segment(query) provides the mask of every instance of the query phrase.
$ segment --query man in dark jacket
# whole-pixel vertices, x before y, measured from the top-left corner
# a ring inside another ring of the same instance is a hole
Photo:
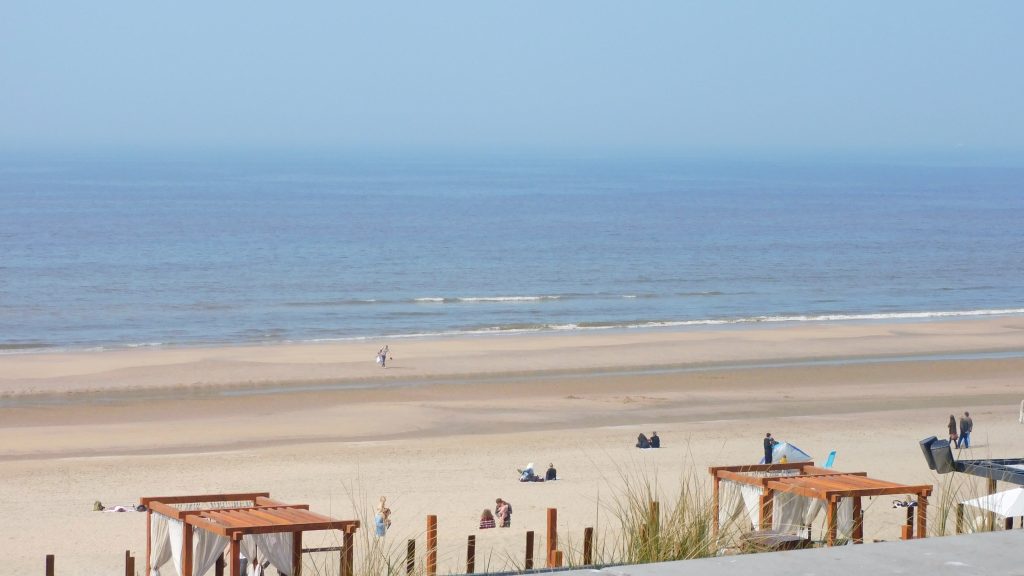
[[[765,437],[763,442],[764,452],[764,464],[772,464],[773,455],[773,447],[779,443],[773,439],[771,433],[767,433]]]
[[[973,427],[973,422],[969,414],[966,410],[960,420],[960,433],[956,445],[957,448],[963,447],[970,448],[970,437]]]

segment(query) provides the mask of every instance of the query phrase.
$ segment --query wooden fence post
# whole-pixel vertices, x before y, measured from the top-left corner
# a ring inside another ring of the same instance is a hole
[[[584,531],[583,556],[583,565],[588,566],[592,564],[593,538],[593,527],[587,527]]]
[[[55,576],[55,556],[52,554],[47,554],[45,560],[45,564],[46,576]]]
[[[546,557],[547,567],[552,568],[557,566],[554,562],[554,553],[557,548],[557,509],[553,508],[547,508],[547,529],[546,552]]]
[[[409,575],[413,574],[415,567],[415,547],[416,549],[415,539],[408,539],[407,544],[406,573]]]
[[[134,559],[131,555],[130,550],[125,550],[125,576],[134,576]]]
[[[526,544],[525,561],[524,565],[526,570],[534,569],[534,532],[529,530],[526,534]]]
[[[956,533],[959,534],[963,533],[964,527],[964,506],[962,503],[958,503],[956,509]]]
[[[426,555],[426,576],[436,576],[437,546],[437,515],[427,515],[427,521],[426,544],[427,548]]]
[[[648,546],[654,558],[656,558],[660,531],[660,507],[657,501],[649,501],[648,521],[647,524],[649,528],[648,531]]]
[[[473,574],[475,570],[475,535],[468,535],[467,552],[467,563],[466,574]]]

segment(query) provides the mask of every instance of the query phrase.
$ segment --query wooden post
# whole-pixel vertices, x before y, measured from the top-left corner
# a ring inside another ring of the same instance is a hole
[[[927,516],[928,498],[925,494],[918,495],[917,506],[917,538],[927,538]]]
[[[554,550],[552,553],[552,559],[553,567],[557,568],[562,566],[563,560],[563,551],[559,550]]]
[[[46,576],[55,576],[55,557],[52,553],[45,556],[45,572]]]
[[[152,512],[147,504],[146,509],[146,540],[147,538],[145,563],[146,569],[145,576],[150,576],[152,567],[151,566],[151,549],[152,545],[151,541],[152,537]]]
[[[475,535],[468,535],[467,552],[466,574],[473,574],[475,570]]]
[[[301,576],[302,568],[302,531],[297,531],[292,533],[293,544],[292,547],[292,572],[290,576]]]
[[[125,550],[125,576],[134,576],[135,571],[134,564],[134,558],[131,554],[130,550]]]
[[[343,534],[342,549],[340,555],[341,559],[340,576],[353,576],[353,564],[354,560],[353,547],[353,543],[354,535],[351,529],[346,529]]]
[[[854,523],[853,526],[852,537],[855,544],[863,544],[863,520],[862,501],[860,496],[853,498],[852,514]]]
[[[826,528],[827,532],[826,543],[827,546],[835,546],[837,535],[837,501],[831,498],[827,501],[826,516]]]
[[[956,509],[956,534],[962,534],[964,529],[964,506],[962,503],[958,503]]]
[[[914,521],[914,507],[910,506],[906,506],[906,525],[911,528],[911,533],[913,533]]]
[[[437,515],[427,515],[426,546],[426,576],[436,576],[437,546]]]
[[[761,530],[767,530],[771,529],[773,517],[773,501],[774,491],[766,488],[760,498],[760,521],[759,525]]]
[[[415,539],[408,539],[407,544],[406,573],[409,575],[413,574],[415,567]],[[351,576],[350,574],[345,576]]]
[[[547,508],[547,521],[546,560],[548,568],[556,567],[553,554],[557,547],[557,509],[553,508]]]
[[[183,522],[183,541],[181,565],[182,572],[181,576],[193,576],[193,526],[187,522]]]
[[[525,561],[524,566],[527,571],[534,568],[534,532],[529,530],[526,534],[526,544]]]
[[[587,527],[584,531],[583,554],[583,565],[588,566],[592,564],[593,536],[593,527]]]
[[[1007,517],[1005,518],[1004,519],[1004,529],[1007,530],[1011,530],[1013,527],[1013,517]]]
[[[913,528],[905,524],[901,526],[901,539],[908,540],[913,538]]]
[[[720,479],[716,473],[713,483],[713,489],[712,510],[713,514],[712,523],[712,539],[716,541],[720,528],[720,523],[719,519],[720,515]]]
[[[228,559],[230,576],[242,576],[240,562],[241,551],[240,542],[242,538],[242,534],[232,534],[229,548]]]
[[[656,542],[659,536],[660,530],[660,509],[658,501],[650,501],[649,504],[648,518],[649,534],[651,541]]]
[[[991,531],[995,529],[995,513],[991,511],[986,513],[986,524],[985,528],[987,531]],[[989,478],[987,482],[988,495],[991,495],[997,493],[997,480]]]

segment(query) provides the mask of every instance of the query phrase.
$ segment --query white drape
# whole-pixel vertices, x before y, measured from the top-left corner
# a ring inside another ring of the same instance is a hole
[[[293,574],[292,558],[294,541],[292,532],[281,532],[279,533],[257,534],[256,537],[257,546],[279,573],[286,574]]]
[[[203,576],[215,564],[218,557],[222,554],[228,543],[228,539],[208,531],[196,528],[193,534],[193,576]],[[167,525],[172,558],[178,575],[182,575],[182,553],[184,525],[182,521],[168,518]]]
[[[745,513],[744,530],[749,530],[757,526],[759,522],[761,489],[759,487],[727,480],[721,480],[719,484],[719,525],[723,528],[741,514]]]
[[[160,576],[159,568],[171,559],[171,550],[168,532],[168,524],[169,518],[161,514],[151,511],[150,516],[151,534],[150,532],[151,546],[150,564],[151,568],[150,576]]]
[[[805,517],[812,504],[811,499],[796,494],[783,492],[775,492],[773,503],[772,528],[783,532],[796,534],[801,532],[805,524]]]

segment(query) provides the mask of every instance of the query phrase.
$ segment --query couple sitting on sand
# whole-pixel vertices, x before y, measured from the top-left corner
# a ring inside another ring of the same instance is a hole
[[[656,432],[652,432],[651,438],[646,437],[643,433],[640,433],[635,447],[642,449],[651,448],[660,448],[660,439]]]
[[[493,515],[489,509],[484,509],[481,516],[479,527],[481,529],[493,528],[497,526],[504,527],[510,527],[512,510],[511,504],[498,497]]]
[[[552,463],[550,463],[543,479],[534,473],[533,463],[529,463],[525,469],[516,469],[520,475],[520,482],[540,482],[556,480],[557,478],[557,472]]]

